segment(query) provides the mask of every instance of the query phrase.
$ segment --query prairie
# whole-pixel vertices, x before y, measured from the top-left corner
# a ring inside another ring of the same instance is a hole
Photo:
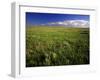
[[[34,26],[32,27],[27,27],[26,30],[26,67],[44,66],[52,66],[69,65],[76,65],[85,64],[89,64],[89,28],[75,28],[59,26],[60,27],[40,26]]]

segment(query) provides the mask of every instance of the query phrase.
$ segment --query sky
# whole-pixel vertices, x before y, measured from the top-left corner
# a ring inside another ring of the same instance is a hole
[[[85,15],[75,14],[60,14],[56,13],[58,14],[52,13],[40,13],[26,12],[26,26],[64,26],[79,27],[89,27],[89,15]]]

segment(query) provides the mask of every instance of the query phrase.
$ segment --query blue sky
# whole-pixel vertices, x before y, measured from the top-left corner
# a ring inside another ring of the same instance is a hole
[[[55,25],[53,24],[58,25],[62,25],[60,24],[64,25],[66,24],[64,23],[69,24],[68,21],[72,22],[70,21],[72,21],[76,22],[74,21],[77,21],[77,26],[79,22],[80,23],[87,21],[88,23],[89,21],[89,15],[80,15],[76,14],[78,15],[74,14],[61,14],[47,13],[40,13],[26,12],[26,25],[29,26],[33,26],[38,25],[36,26],[41,25]],[[75,22],[74,24],[76,24]]]

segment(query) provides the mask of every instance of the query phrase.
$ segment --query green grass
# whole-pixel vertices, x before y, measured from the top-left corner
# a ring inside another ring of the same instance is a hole
[[[89,64],[89,28],[73,28],[57,27],[27,27],[26,30],[26,67],[43,66],[50,66],[67,65],[72,65],[85,64]]]

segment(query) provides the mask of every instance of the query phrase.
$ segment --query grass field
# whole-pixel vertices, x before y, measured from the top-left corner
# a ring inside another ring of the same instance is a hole
[[[41,26],[43,27],[35,26],[37,27],[33,26],[35,27],[27,27],[26,30],[26,67],[44,66],[50,66],[67,65],[72,65],[85,64],[89,64],[89,28],[74,28],[58,27],[49,27]]]

